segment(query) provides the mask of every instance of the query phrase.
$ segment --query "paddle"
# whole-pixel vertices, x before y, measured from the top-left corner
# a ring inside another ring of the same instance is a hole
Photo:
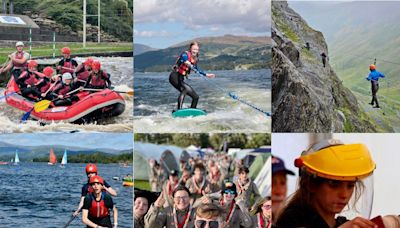
[[[72,215],[70,219],[63,228],[67,228],[77,216],[78,215]]]
[[[11,92],[5,95],[1,96],[0,95],[0,100],[8,97],[20,91],[13,91],[15,92]]]
[[[115,92],[120,93],[124,93],[132,96],[133,94],[134,96],[134,91],[118,91],[112,90]],[[105,89],[99,89],[87,88],[82,89],[85,91],[102,91]]]
[[[21,122],[24,122],[29,119],[30,116],[33,110],[35,110],[35,112],[40,112],[46,110],[52,102],[57,100],[61,98],[56,98],[52,100],[43,100],[38,102],[34,104],[34,107],[24,114],[21,119]],[[80,90],[82,88],[77,88],[79,89],[76,89],[67,93],[65,97]]]

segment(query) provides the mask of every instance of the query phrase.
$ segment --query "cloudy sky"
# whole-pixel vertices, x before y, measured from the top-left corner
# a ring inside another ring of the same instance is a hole
[[[270,15],[270,0],[202,0],[192,1],[170,0],[142,0],[140,1],[134,1],[134,42],[151,46],[157,48],[165,48],[177,43],[198,37],[207,36],[218,36],[227,34],[238,35],[248,35],[253,36],[270,35],[271,16]]]
[[[133,148],[133,135],[129,133],[36,133],[32,134],[0,134],[0,142],[3,142],[15,145],[24,146],[45,146],[60,145],[68,147],[69,146],[73,146],[90,149],[103,148],[119,150],[127,150]]]

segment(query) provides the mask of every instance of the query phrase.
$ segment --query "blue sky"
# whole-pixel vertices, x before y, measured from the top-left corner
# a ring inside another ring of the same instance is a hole
[[[15,145],[24,146],[50,146],[54,145],[71,146],[75,146],[90,149],[103,148],[119,150],[125,150],[133,148],[133,135],[130,133],[34,133],[32,134],[0,134],[0,142],[3,142]]]
[[[151,46],[157,48],[165,48],[178,43],[198,37],[211,36],[221,36],[226,34],[254,36],[261,36],[270,35],[271,18],[270,13],[270,0],[204,0],[192,1],[170,0],[144,0],[142,1],[134,1],[134,42]]]

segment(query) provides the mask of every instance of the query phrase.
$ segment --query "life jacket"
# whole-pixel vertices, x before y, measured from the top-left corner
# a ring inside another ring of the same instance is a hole
[[[190,68],[187,64],[185,64],[181,58],[182,55],[181,55],[176,62],[174,69],[180,74],[184,76],[188,75],[189,74],[191,69]],[[192,52],[187,51],[185,52],[188,56],[188,60],[192,65],[196,65],[196,61],[197,62],[195,58],[191,58],[193,57],[191,53]]]
[[[89,86],[90,85],[94,87],[99,87],[105,88],[107,86],[106,81],[107,81],[109,76],[108,75],[105,71],[100,70],[97,74],[93,72],[91,74],[91,78],[89,82]]]
[[[61,68],[61,74],[63,74],[67,72],[72,73],[70,74],[74,73],[74,65],[72,63],[72,58],[68,58],[70,59],[62,59],[64,60],[63,64],[63,67],[66,67],[64,68]],[[70,68],[72,69],[64,69],[66,68]],[[68,60],[70,61],[67,61]]]
[[[26,63],[21,64],[17,63],[13,63],[13,68],[16,69],[22,69],[27,67],[27,61],[24,62]],[[15,57],[16,59],[20,60],[24,58],[24,56],[25,52],[23,51],[21,52],[16,52]]]
[[[91,73],[91,72],[87,70],[83,67],[83,68],[79,73],[78,71],[76,75],[78,79],[83,81],[87,81],[88,78]]]
[[[92,201],[91,202],[91,206],[89,209],[89,213],[92,217],[99,218],[103,218],[109,216],[109,209],[106,207],[104,199],[106,193],[102,192],[100,201],[97,202],[95,196],[91,192],[90,196]]]
[[[58,84],[54,90],[58,95],[62,95],[64,96],[69,92],[71,91],[72,87],[71,83],[70,85],[66,85],[66,84],[61,83],[59,84]]]
[[[23,72],[22,72],[18,78],[18,79],[22,79],[22,81],[25,86],[29,85],[33,85],[37,83],[39,79],[39,76],[35,74],[34,73],[27,70]]]
[[[38,84],[42,84],[43,82],[43,84],[40,88],[40,92],[43,93],[44,93],[50,88],[51,84],[49,79],[47,78],[42,78],[41,80],[43,81]]]

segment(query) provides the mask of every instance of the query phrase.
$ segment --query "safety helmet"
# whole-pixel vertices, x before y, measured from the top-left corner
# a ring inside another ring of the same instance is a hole
[[[69,54],[67,55],[71,54],[71,51],[69,47],[63,47],[61,50],[62,54]]]
[[[375,70],[376,68],[377,67],[373,64],[372,63],[369,67],[370,70]]]
[[[45,67],[43,70],[43,72],[47,77],[51,77],[52,76],[54,72],[53,68],[48,66],[49,67]]]
[[[87,164],[85,169],[87,174],[90,173],[96,173],[97,175],[97,166],[94,164]]]
[[[90,58],[88,58],[82,63],[86,66],[91,66],[94,60],[93,59],[89,57]]]
[[[24,46],[24,43],[20,41],[16,42],[16,46],[15,44],[16,47],[20,46]]]
[[[62,77],[62,82],[65,83],[66,83],[66,80],[73,79],[72,75],[70,74],[72,73],[67,72],[63,74]]]
[[[101,68],[101,63],[98,61],[93,61],[92,65],[92,69],[95,70],[100,70]]]
[[[300,168],[301,172],[305,171],[313,175],[324,178],[329,179],[343,181],[354,181],[362,179],[371,175],[376,167],[376,165],[372,159],[370,153],[364,144],[344,144],[337,140],[325,140],[315,145],[308,150],[302,153],[302,157],[295,159],[295,166]]]
[[[36,67],[34,68],[38,67],[38,65],[37,61],[33,60],[30,60],[28,63],[28,68],[29,68]]]
[[[97,175],[93,176],[92,176],[89,181],[89,184],[98,183],[102,184],[103,185],[104,185],[104,181],[103,178]]]

